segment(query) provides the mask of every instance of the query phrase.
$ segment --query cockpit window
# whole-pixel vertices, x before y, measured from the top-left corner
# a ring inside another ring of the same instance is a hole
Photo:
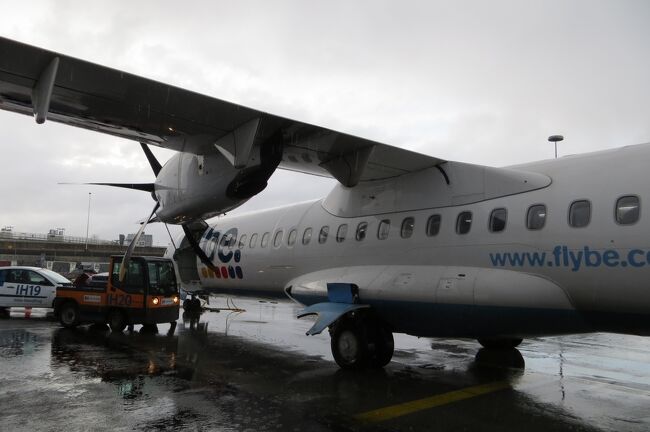
[[[638,221],[640,213],[640,202],[637,196],[630,195],[621,197],[617,201],[615,210],[617,223],[623,225],[628,225],[636,223]]]

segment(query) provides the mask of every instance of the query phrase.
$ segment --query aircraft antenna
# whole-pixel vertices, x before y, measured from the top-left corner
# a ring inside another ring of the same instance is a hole
[[[555,158],[557,158],[557,142],[563,141],[564,139],[565,138],[561,135],[552,135],[548,137],[548,141],[554,143],[555,151]]]

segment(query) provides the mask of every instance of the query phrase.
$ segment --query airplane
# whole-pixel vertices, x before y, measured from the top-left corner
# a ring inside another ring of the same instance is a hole
[[[330,330],[332,355],[340,367],[350,369],[386,366],[394,352],[394,332],[424,337],[473,338],[489,349],[512,349],[525,338],[588,332],[610,332],[650,335],[650,240],[650,219],[642,210],[642,203],[650,201],[647,168],[650,162],[650,144],[640,145],[501,168],[448,161],[266,113],[0,37],[0,108],[34,117],[38,124],[50,120],[140,142],[156,177],[152,184],[100,183],[148,191],[156,202],[147,222],[180,224],[184,232],[166,253],[173,258],[181,284],[195,302],[198,294],[213,293],[288,297],[304,306],[297,316],[318,316],[308,335]],[[263,191],[276,168],[335,178],[337,184],[325,198],[236,216],[225,214]],[[150,152],[151,144],[178,152],[162,166]],[[128,262],[137,235],[123,259]]]

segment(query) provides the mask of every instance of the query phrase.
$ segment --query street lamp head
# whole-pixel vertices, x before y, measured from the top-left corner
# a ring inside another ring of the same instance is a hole
[[[548,141],[554,143],[559,142],[564,140],[564,137],[561,135],[552,135],[548,137]]]

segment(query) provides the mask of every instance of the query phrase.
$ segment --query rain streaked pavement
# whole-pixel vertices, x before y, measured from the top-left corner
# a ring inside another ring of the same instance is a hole
[[[26,319],[21,309],[13,309],[11,318],[0,320],[0,430],[99,430],[141,430],[308,431],[380,430],[399,431],[523,430],[650,431],[650,338],[608,334],[593,334],[525,340],[519,349],[501,353],[483,350],[475,341],[419,338],[397,335],[394,360],[383,370],[360,372],[340,371],[331,357],[327,332],[317,336],[304,336],[312,322],[293,318],[299,307],[291,302],[234,298],[234,304],[246,312],[206,312],[196,321],[180,320],[174,335],[167,335],[168,325],[162,325],[158,335],[133,333],[117,334],[84,326],[71,332],[45,316],[45,312],[36,310]],[[225,299],[212,298],[212,306],[226,307]]]

